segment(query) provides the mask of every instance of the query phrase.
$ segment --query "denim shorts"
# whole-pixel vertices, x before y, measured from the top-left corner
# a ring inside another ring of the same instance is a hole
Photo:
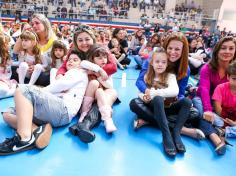
[[[46,123],[50,123],[53,127],[57,127],[65,125],[69,123],[70,123],[67,108],[64,103],[62,99],[48,92],[43,91],[42,88],[30,85],[20,84],[18,86],[23,95],[24,96],[32,103],[33,107],[33,121],[40,121]]]

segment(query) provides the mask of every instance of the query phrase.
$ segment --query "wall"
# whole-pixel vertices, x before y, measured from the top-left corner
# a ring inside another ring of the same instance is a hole
[[[220,9],[219,17],[218,20],[218,24],[220,27],[220,29],[224,29],[222,28],[226,27],[226,31],[232,30],[231,31],[235,33],[236,33],[236,5],[231,3],[233,3],[233,0],[224,0]],[[234,3],[236,2],[235,0]]]

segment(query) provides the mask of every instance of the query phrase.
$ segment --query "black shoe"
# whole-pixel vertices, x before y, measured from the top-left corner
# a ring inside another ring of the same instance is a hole
[[[177,153],[176,149],[174,145],[172,147],[167,145],[163,140],[163,145],[165,153],[169,156],[171,157],[175,157]]]
[[[181,139],[181,138],[180,134],[176,132],[177,133],[172,132],[172,136],[175,144],[176,149],[178,153],[185,153],[186,151],[186,149]]]
[[[186,148],[185,148],[184,144],[180,143],[176,143],[175,145],[178,152],[181,153],[185,153],[186,152]]]
[[[78,127],[77,123],[69,127],[69,131],[72,135],[77,136],[78,134]]]
[[[25,141],[21,141],[21,137],[16,133],[16,135],[14,137],[10,138],[6,138],[6,140],[2,143],[0,145],[0,155],[7,155],[24,151],[29,150],[34,148],[35,146],[34,141],[35,143],[35,139],[34,135],[32,135],[30,140],[26,142]]]
[[[85,121],[78,124],[75,124],[69,127],[70,134],[71,132],[74,136],[78,136],[82,142],[87,143],[93,142],[95,139],[95,134],[91,131],[90,130],[87,125],[86,122],[86,120],[83,120]]]
[[[78,132],[78,136],[82,142],[86,143],[90,143],[94,141],[95,139],[95,135],[92,131],[84,129],[80,129]]]
[[[46,147],[49,144],[52,133],[52,128],[51,124],[47,123],[48,124],[45,124],[41,126],[40,126],[36,129],[35,129],[33,133],[35,137],[35,145],[38,149],[42,149]]]

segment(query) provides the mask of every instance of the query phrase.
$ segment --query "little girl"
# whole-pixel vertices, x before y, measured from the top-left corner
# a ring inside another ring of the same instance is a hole
[[[56,73],[58,69],[62,64],[65,61],[66,57],[65,57],[67,53],[67,49],[65,44],[61,41],[55,40],[57,41],[54,41],[51,52],[51,58],[52,60],[50,74],[50,82],[51,84],[54,80],[55,82]]]
[[[177,108],[172,106],[174,106],[175,98],[178,94],[179,90],[177,82],[175,75],[167,71],[168,59],[166,52],[163,48],[159,48],[153,52],[149,65],[147,73],[145,75],[144,80],[146,84],[149,89],[145,94],[139,94],[139,98],[141,98],[146,104],[147,108],[153,112],[153,119],[158,125],[162,133],[164,150],[169,156],[176,156],[176,147],[181,144],[183,145],[181,141],[178,141],[177,136],[180,137],[180,130],[183,126],[178,125],[178,120],[173,130],[173,139],[168,126],[167,116],[170,114],[172,108]]]
[[[42,55],[41,57],[39,46],[38,48],[37,36],[34,32],[28,31],[24,31],[20,36],[20,37],[22,41],[22,45],[23,51],[20,52],[18,58],[19,56],[19,67],[18,69],[19,83],[23,85],[26,77],[30,79],[29,84],[32,85],[36,82],[38,78],[42,71],[44,71],[44,67],[46,67],[47,63],[44,63],[44,65],[42,65]]]
[[[2,33],[0,33],[0,70],[0,98],[8,97],[13,95],[15,91],[17,82],[14,80],[10,80],[11,74],[11,60],[8,48],[8,40],[7,36]]]
[[[87,88],[82,104],[81,111],[81,115],[79,121],[79,122],[83,122],[84,118],[90,109],[95,98],[97,101],[98,106],[101,114],[101,117],[104,122],[105,127],[107,133],[111,133],[117,130],[113,122],[112,117],[112,105],[115,101],[117,98],[117,93],[115,89],[113,89],[113,84],[111,76],[105,81],[104,80],[102,76],[95,74],[90,72],[90,81]],[[87,63],[91,62],[98,65],[100,67],[100,71],[103,71],[104,75],[106,75],[105,79],[107,76],[106,72],[102,69],[106,64],[109,64],[108,56],[108,52],[105,48],[100,45],[94,45],[91,49],[89,54]],[[81,66],[86,69],[86,62],[84,61]]]
[[[119,68],[123,70],[124,68],[125,67],[121,64],[124,62],[122,62],[126,57],[126,55],[124,49],[120,46],[119,42],[116,38],[112,38],[111,41],[111,46],[110,50],[112,54],[114,54],[116,58],[116,62]]]

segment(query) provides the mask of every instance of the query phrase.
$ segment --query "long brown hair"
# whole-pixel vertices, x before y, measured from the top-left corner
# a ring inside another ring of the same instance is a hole
[[[55,49],[63,49],[64,53],[64,57],[67,53],[67,49],[65,45],[62,41],[56,40],[53,42],[53,44],[51,52],[52,63],[51,66],[54,67],[56,66],[56,59],[58,59],[55,55]],[[61,60],[62,62],[62,58],[60,58]]]
[[[221,48],[223,44],[224,43],[230,41],[234,42],[236,48],[236,40],[231,36],[227,36],[222,38],[217,43],[214,48],[213,50],[212,57],[212,58],[209,63],[211,69],[214,69],[212,70],[217,71],[219,66],[218,59],[218,53]],[[236,56],[236,52],[235,51],[234,56],[232,60],[235,60]]]
[[[7,63],[10,59],[10,56],[8,46],[8,36],[4,35],[6,34],[0,33],[0,47],[1,45],[0,50],[0,66],[4,68],[5,70],[6,68]]]
[[[38,44],[38,39],[37,34],[33,33],[35,32],[28,31],[24,31],[20,36],[21,40],[25,39],[26,40],[30,40],[36,42],[35,46],[33,47],[32,52],[34,54],[35,60],[35,64],[40,64],[42,63],[41,58],[41,54]],[[24,50],[24,55],[26,55],[26,51],[24,48],[23,52]]]
[[[168,50],[167,49],[167,48],[170,42],[173,40],[179,41],[183,43],[183,47],[181,57],[179,60],[174,63],[169,63],[168,68],[168,70],[174,72],[176,74],[177,80],[179,80],[187,76],[188,70],[188,63],[189,47],[187,39],[181,32],[177,32],[170,34],[165,40],[163,45],[164,49]]]
[[[151,87],[156,86],[155,88],[161,88],[166,87],[167,77],[168,73],[167,69],[162,73],[159,75],[159,79],[158,84],[160,85],[153,85],[154,80],[155,76],[155,72],[153,66],[153,61],[157,54],[165,54],[167,58],[167,54],[164,48],[157,48],[153,53],[151,58],[147,72],[145,75],[144,80],[147,85],[147,87]],[[167,60],[168,62],[168,58]]]

